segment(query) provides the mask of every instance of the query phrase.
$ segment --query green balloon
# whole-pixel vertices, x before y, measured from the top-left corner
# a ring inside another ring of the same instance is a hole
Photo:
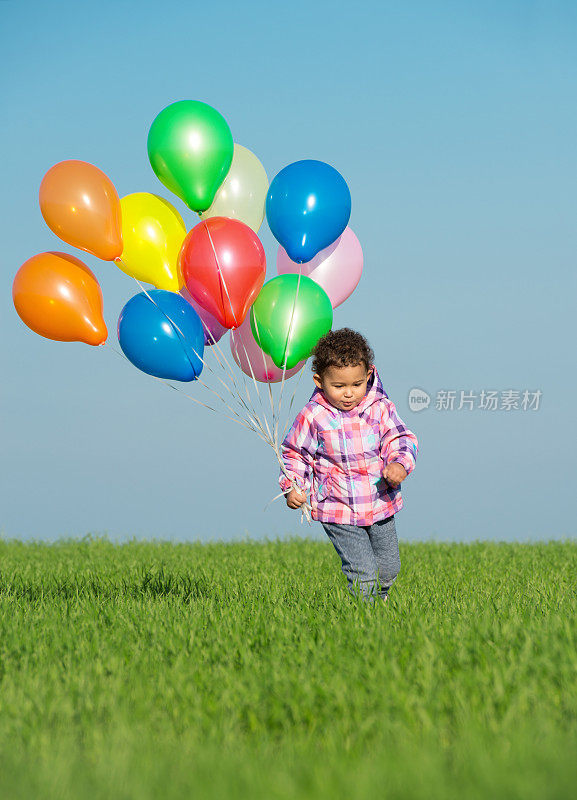
[[[194,211],[201,212],[210,207],[217,191],[228,173],[233,157],[234,144],[230,128],[222,115],[209,105],[202,102],[185,100],[173,103],[161,111],[154,120],[149,132],[147,146],[150,163],[159,180],[171,191],[177,195]]]
[[[286,369],[290,369],[303,360],[309,357],[318,340],[331,329],[333,318],[333,311],[330,299],[321,286],[307,276],[291,274],[283,274],[265,283],[251,309],[251,326],[253,334],[261,349],[271,357],[276,366],[282,369],[286,363]]]

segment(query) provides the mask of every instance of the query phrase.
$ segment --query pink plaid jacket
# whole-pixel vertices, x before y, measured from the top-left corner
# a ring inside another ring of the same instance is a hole
[[[371,525],[398,512],[403,506],[400,488],[392,488],[383,477],[384,466],[392,462],[399,462],[409,474],[414,469],[418,448],[417,438],[405,425],[396,412],[395,406],[384,391],[374,364],[373,372],[367,387],[367,393],[359,405],[350,411],[339,410],[328,401],[320,390],[316,389],[307,404],[297,416],[281,447],[281,451],[286,471],[299,489],[310,493],[311,515],[314,520],[361,526]],[[278,482],[284,492],[291,487],[291,481],[282,471]]]

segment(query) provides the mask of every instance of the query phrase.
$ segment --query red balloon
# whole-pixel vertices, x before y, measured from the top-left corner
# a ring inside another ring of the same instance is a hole
[[[217,319],[224,327],[236,329],[241,325],[264,283],[266,271],[266,260],[263,247],[256,233],[248,226],[239,220],[223,217],[213,217],[196,225],[185,238],[179,256],[179,266],[188,290],[196,302]]]

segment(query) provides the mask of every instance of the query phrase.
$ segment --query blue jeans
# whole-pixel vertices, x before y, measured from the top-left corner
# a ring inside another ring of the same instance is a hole
[[[321,523],[341,559],[342,571],[347,579],[349,592],[354,596],[360,596],[372,603],[378,597],[384,598],[400,571],[401,564],[394,515],[368,526],[357,526],[333,523]]]

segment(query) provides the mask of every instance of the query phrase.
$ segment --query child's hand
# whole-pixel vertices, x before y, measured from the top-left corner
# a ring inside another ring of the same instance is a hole
[[[287,506],[292,509],[297,509],[301,507],[307,500],[306,495],[301,493],[295,489],[292,489],[286,498]]]
[[[407,476],[407,472],[399,462],[392,462],[386,466],[383,472],[383,476],[388,483],[395,489]]]

